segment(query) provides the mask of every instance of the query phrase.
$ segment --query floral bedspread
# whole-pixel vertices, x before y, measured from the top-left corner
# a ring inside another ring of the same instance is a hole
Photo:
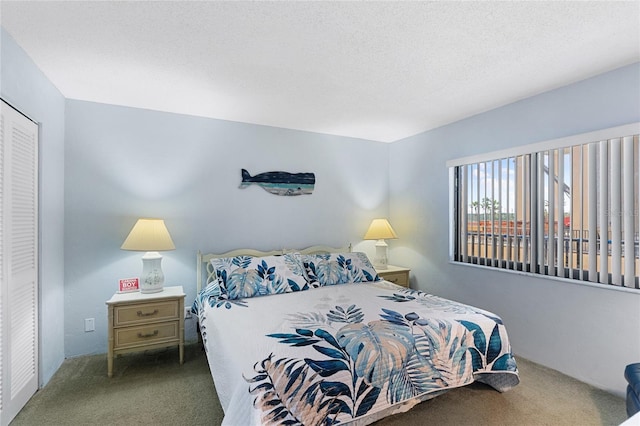
[[[337,424],[367,424],[394,412],[405,411],[417,403],[450,389],[481,381],[503,392],[518,384],[518,372],[504,324],[498,316],[483,310],[384,282],[371,282],[324,287],[306,291],[223,302],[204,291],[196,300],[201,331],[214,381],[225,415],[224,424],[332,425]]]

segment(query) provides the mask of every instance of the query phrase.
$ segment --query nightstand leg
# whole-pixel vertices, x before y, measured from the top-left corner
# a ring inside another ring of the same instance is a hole
[[[180,308],[179,335],[179,348],[180,364],[182,365],[184,362],[184,320],[185,322],[184,315],[185,310],[184,307],[184,298],[181,298],[179,304]]]
[[[113,310],[113,306],[110,305],[108,309],[108,354],[107,358],[108,366],[108,377],[111,378],[113,373],[113,358],[114,338],[113,323],[114,325],[113,318],[114,315]]]
[[[113,356],[110,351],[110,353],[108,355],[108,377],[110,378],[112,377],[113,367]]]

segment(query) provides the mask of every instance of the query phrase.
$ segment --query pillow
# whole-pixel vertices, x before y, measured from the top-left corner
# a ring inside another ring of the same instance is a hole
[[[381,280],[365,253],[354,252],[352,253],[332,253],[309,255],[302,255],[302,260],[308,279],[311,283],[318,282],[320,286],[327,286],[355,282],[377,281]]]
[[[303,290],[308,288],[308,284],[304,275],[304,271],[299,253],[290,253],[280,256],[267,256],[263,257],[241,256],[230,258],[213,258],[210,262],[215,271],[221,291],[227,295],[228,299],[238,299]]]
[[[218,280],[213,280],[202,290],[197,294],[191,308],[191,313],[198,315],[203,310],[201,309],[205,302],[212,298],[217,299],[221,294],[221,290],[219,285]]]

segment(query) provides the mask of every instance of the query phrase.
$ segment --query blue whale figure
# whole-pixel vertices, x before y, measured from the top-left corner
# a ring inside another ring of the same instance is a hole
[[[252,176],[249,173],[246,169],[242,169],[242,180],[240,188],[245,188],[250,185],[254,184],[258,185],[268,192],[276,195],[293,196],[312,193],[315,185],[315,173],[291,173],[279,171],[267,172]]]

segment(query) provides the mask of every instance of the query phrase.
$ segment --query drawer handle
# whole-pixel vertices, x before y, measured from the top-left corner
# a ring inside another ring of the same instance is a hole
[[[388,280],[392,282],[392,283],[396,283],[398,282],[398,278],[394,278],[396,279],[392,279]]]
[[[156,330],[152,333],[145,334],[139,333],[138,332],[138,337],[141,338],[145,338],[154,337],[158,335],[158,330]]]
[[[149,313],[144,313],[141,311],[137,311],[137,315],[140,317],[143,317],[152,316],[158,313],[158,309],[155,309],[153,312]]]

